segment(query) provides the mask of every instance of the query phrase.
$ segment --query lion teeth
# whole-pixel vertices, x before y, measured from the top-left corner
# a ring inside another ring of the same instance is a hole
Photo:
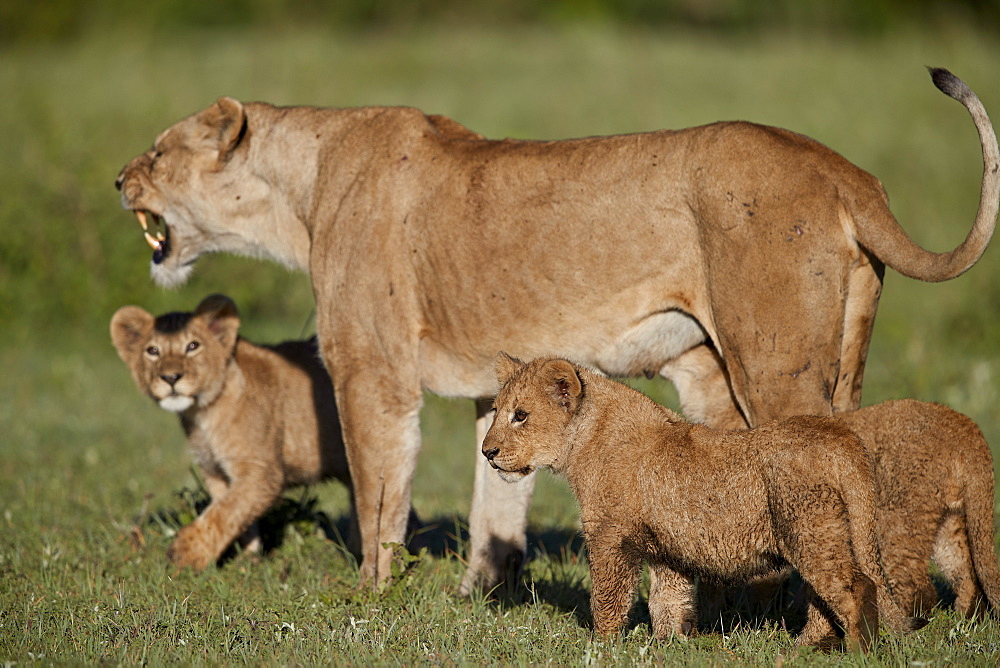
[[[149,232],[145,232],[144,237],[151,248],[158,251],[161,250],[161,243],[165,238],[157,238],[152,236]],[[162,237],[162,234],[158,234],[158,237]]]
[[[143,230],[148,230],[147,216],[145,211],[140,210],[136,210],[135,214]]]

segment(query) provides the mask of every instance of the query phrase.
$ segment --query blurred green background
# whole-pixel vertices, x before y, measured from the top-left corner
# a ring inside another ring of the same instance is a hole
[[[923,66],[945,66],[964,79],[1000,119],[1000,2],[721,0],[574,0],[471,3],[459,0],[300,2],[54,0],[0,3],[0,525],[0,601],[27,591],[14,585],[13,570],[39,570],[44,546],[60,540],[79,547],[79,560],[93,559],[147,508],[170,506],[174,491],[192,483],[184,441],[175,419],[138,394],[108,341],[107,324],[116,307],[132,302],[155,312],[192,308],[209,292],[227,292],[241,306],[246,337],[263,343],[312,333],[312,294],[306,277],[257,261],[222,256],[201,258],[191,282],[176,291],[160,290],[148,278],[150,252],[133,217],[121,209],[113,178],[128,159],[149,147],[160,130],[224,95],[283,104],[338,106],[401,104],[446,115],[490,137],[555,138],[679,127],[740,118],[788,127],[824,142],[884,181],[896,216],[918,243],[935,250],[949,250],[965,236],[976,211],[982,165],[974,128],[963,108],[934,89]],[[1000,255],[995,243],[965,277],[932,286],[888,273],[866,374],[864,403],[906,396],[946,402],[978,420],[992,443],[1000,443],[1000,343]],[[464,519],[468,511],[474,459],[470,403],[429,398],[424,413],[424,445],[413,500],[422,516]],[[544,475],[531,514],[534,529],[575,526],[575,510],[564,486]],[[343,494],[322,488],[321,500],[334,515],[344,508]],[[640,385],[668,404],[674,395],[664,382]],[[161,560],[166,538],[148,548],[151,560]]]

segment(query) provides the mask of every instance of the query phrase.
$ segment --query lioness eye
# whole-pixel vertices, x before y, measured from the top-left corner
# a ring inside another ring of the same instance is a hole
[[[159,351],[157,347],[153,346],[149,346],[146,350],[147,354],[153,357],[155,357],[159,355]]]
[[[199,342],[195,341],[191,341],[193,342],[188,343],[186,347],[186,352],[190,353],[198,349],[200,346]]]
[[[527,418],[528,414],[524,410],[518,409],[514,413],[512,420],[513,423],[518,423],[522,422]]]

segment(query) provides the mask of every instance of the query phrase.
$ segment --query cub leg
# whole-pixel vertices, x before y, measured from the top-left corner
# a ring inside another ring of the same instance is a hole
[[[924,615],[937,604],[938,598],[928,571],[929,560],[933,547],[933,534],[928,532],[940,522],[939,517],[918,517],[893,513],[891,509],[883,509],[879,523],[880,547],[886,582],[903,613],[910,615]]]
[[[276,502],[283,488],[283,475],[275,462],[242,460],[232,464],[228,471],[230,483],[227,491],[217,497],[211,489],[223,489],[216,478],[210,477],[206,478],[213,500],[201,515],[192,523],[181,529],[168,551],[168,558],[179,566],[190,566],[199,571],[217,561],[228,546],[242,534],[268,509]]]
[[[696,630],[695,586],[693,580],[663,565],[650,564],[650,577],[649,608],[654,635],[661,640],[666,639],[673,635],[692,635]]]
[[[796,644],[803,646],[811,646],[824,651],[829,651],[836,647],[841,645],[841,639],[838,634],[835,622],[835,617],[822,600],[818,598],[808,582],[803,582],[800,594],[805,600],[806,623],[796,639]]]
[[[482,455],[482,442],[492,422],[491,404],[490,400],[478,400],[476,404],[476,464],[473,496],[469,519],[468,565],[459,589],[460,596],[468,596],[475,591],[488,591],[509,577],[518,577],[526,552],[526,534],[527,516],[535,481],[535,474],[530,475],[516,483],[509,483],[500,478]]]
[[[940,527],[935,541],[932,557],[956,595],[954,606],[955,610],[967,618],[985,612],[985,604],[974,569],[966,531],[964,517],[954,514],[948,514]]]
[[[839,504],[816,504],[816,495],[828,498],[836,493],[831,490],[829,495],[815,490],[811,493],[803,491],[771,499],[774,512],[775,533],[779,539],[785,559],[798,571],[813,593],[837,619],[842,627],[849,647],[867,652],[877,634],[879,613],[877,584],[861,570],[852,542],[859,532],[851,531],[855,517],[847,518],[846,509]],[[819,629],[810,628],[807,620],[808,635],[804,632],[799,639],[800,644],[816,642],[815,637],[823,637]]]
[[[208,472],[202,469],[205,485],[213,502],[221,500],[224,495],[228,492],[229,487],[229,483],[225,478]],[[254,521],[246,531],[238,538],[238,542],[244,552],[259,553],[262,548],[262,542],[258,522]]]
[[[848,569],[830,569],[824,573],[809,569],[810,575],[800,572],[812,588],[813,595],[807,615],[807,624],[797,640],[799,644],[817,644],[824,647],[830,636],[829,618],[824,622],[821,607],[825,607],[836,617],[843,629],[850,650],[868,652],[878,632],[878,618],[877,591],[873,581],[855,567],[848,564]],[[854,573],[835,572],[849,570]]]
[[[595,633],[602,636],[608,636],[619,632],[625,624],[632,605],[641,565],[640,561],[623,552],[619,546],[609,545],[604,541],[592,541],[587,539],[587,548],[592,583],[591,606]]]

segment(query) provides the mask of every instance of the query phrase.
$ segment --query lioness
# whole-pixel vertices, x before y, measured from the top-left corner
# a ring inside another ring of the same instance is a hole
[[[984,594],[994,614],[1000,613],[1000,575],[994,545],[994,497],[993,456],[980,430],[971,419],[942,405],[911,400],[890,401],[837,416],[861,438],[874,463],[876,493],[879,509],[878,528],[883,564],[893,596],[904,610],[924,614],[939,601],[928,574],[928,562],[933,559],[956,595],[955,610],[966,616],[985,611]]]
[[[212,500],[195,522],[182,528],[167,553],[174,563],[201,569],[215,562],[238,536],[249,549],[259,548],[255,523],[276,502],[287,487],[335,478],[349,487],[351,483],[335,407],[331,382],[320,360],[315,340],[285,342],[275,346],[258,346],[238,337],[239,318],[236,306],[227,296],[213,295],[204,299],[193,313],[169,313],[156,317],[137,306],[124,306],[113,315],[110,327],[112,341],[140,389],[166,410],[177,413]]]
[[[967,239],[950,253],[932,254],[913,244],[892,216],[879,180],[813,140],[785,130],[743,122],[718,123],[684,130],[558,141],[488,140],[449,119],[408,108],[284,108],[226,98],[160,133],[151,149],[130,161],[116,178],[123,206],[135,212],[152,247],[152,277],[166,287],[184,282],[203,253],[229,252],[274,260],[311,273],[321,351],[334,383],[355,492],[363,545],[362,579],[389,577],[392,553],[381,544],[403,540],[420,435],[419,416],[424,389],[443,395],[477,399],[479,442],[487,429],[492,357],[500,348],[524,357],[562,354],[617,376],[658,373],[675,382],[688,417],[722,427],[754,425],[784,414],[823,414],[856,408],[885,264],[917,279],[939,281],[959,275],[978,261],[993,233],[1000,195],[1000,151],[984,107],[966,85],[945,70],[933,70],[935,84],[969,109],[979,133],[985,165],[978,215]],[[504,488],[482,463],[478,466],[470,522],[469,564],[461,591],[495,583],[524,554],[526,513],[532,484]]]
[[[621,630],[630,608],[642,563],[648,561],[651,575],[649,606],[654,633],[659,638],[692,631],[695,622],[694,579],[698,577],[727,582],[743,581],[790,565],[798,570],[812,593],[806,626],[798,640],[804,644],[828,644],[836,619],[851,645],[867,651],[877,628],[879,609],[897,630],[914,629],[920,622],[904,618],[888,595],[879,559],[875,533],[875,499],[871,463],[858,437],[834,418],[795,417],[747,430],[717,430],[688,422],[634,389],[561,359],[539,358],[526,364],[500,352],[495,373],[501,387],[495,401],[496,415],[482,445],[482,453],[504,481],[517,482],[541,466],[566,476],[579,504],[592,581],[591,605],[596,633],[607,635]]]

